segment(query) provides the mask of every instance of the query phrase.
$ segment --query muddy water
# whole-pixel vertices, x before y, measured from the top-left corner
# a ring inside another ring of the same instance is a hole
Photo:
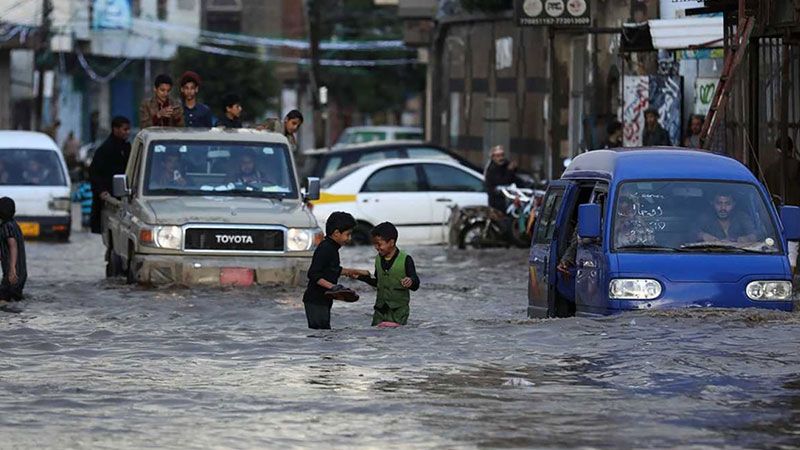
[[[70,245],[29,243],[30,285],[23,315],[0,315],[0,448],[385,448],[524,447],[579,448],[794,448],[800,446],[800,318],[796,314],[750,311],[696,311],[623,315],[604,319],[525,320],[525,251],[458,252],[435,248],[409,248],[424,283],[413,297],[411,325],[395,331],[369,328],[373,292],[361,284],[362,302],[334,305],[332,332],[312,332],[305,328],[299,289],[202,290],[175,289],[147,290],[102,280],[102,245],[93,237],[77,234]],[[368,249],[344,249],[343,264],[369,269],[372,252]]]

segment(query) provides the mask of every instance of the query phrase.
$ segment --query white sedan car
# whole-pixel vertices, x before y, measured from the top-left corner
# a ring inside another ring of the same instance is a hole
[[[353,234],[353,242],[357,244],[369,243],[369,232],[374,225],[386,221],[393,223],[398,229],[400,241],[405,244],[442,244],[447,242],[449,218],[452,206],[488,206],[488,197],[485,191],[482,175],[456,162],[441,160],[413,159],[395,159],[368,164],[352,165],[322,180],[322,190],[320,199],[313,202],[313,212],[323,228],[328,216],[336,210],[351,213],[359,223]]]

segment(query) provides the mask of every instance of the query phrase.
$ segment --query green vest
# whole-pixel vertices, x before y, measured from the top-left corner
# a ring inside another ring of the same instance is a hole
[[[398,254],[388,271],[384,271],[381,265],[381,256],[377,254],[375,262],[375,271],[377,279],[377,288],[376,307],[385,304],[393,309],[409,305],[410,295],[410,291],[401,285],[401,280],[406,277],[405,265],[407,256],[405,252],[398,250]]]

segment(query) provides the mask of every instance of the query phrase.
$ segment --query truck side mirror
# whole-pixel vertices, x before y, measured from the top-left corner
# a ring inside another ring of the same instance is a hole
[[[583,204],[579,206],[578,217],[578,236],[583,239],[597,239],[601,237],[601,209],[599,204]]]
[[[307,190],[305,195],[305,199],[312,201],[320,199],[320,179],[316,177],[309,177],[307,180]]]
[[[126,174],[118,174],[113,176],[112,183],[112,196],[119,198],[131,196],[131,192],[128,186]]]
[[[782,206],[780,209],[780,217],[783,227],[784,235],[787,240],[795,241],[800,240],[800,207],[794,206]]]

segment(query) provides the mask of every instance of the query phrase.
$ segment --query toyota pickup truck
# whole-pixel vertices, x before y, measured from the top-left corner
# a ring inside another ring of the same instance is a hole
[[[126,276],[129,283],[192,285],[251,285],[297,285],[304,279],[314,250],[323,235],[306,203],[319,197],[319,179],[309,179],[307,193],[300,190],[293,159],[285,137],[280,134],[254,130],[147,128],[135,137],[125,174],[114,175],[113,198],[106,199],[102,215],[103,240],[107,248],[107,276]]]

